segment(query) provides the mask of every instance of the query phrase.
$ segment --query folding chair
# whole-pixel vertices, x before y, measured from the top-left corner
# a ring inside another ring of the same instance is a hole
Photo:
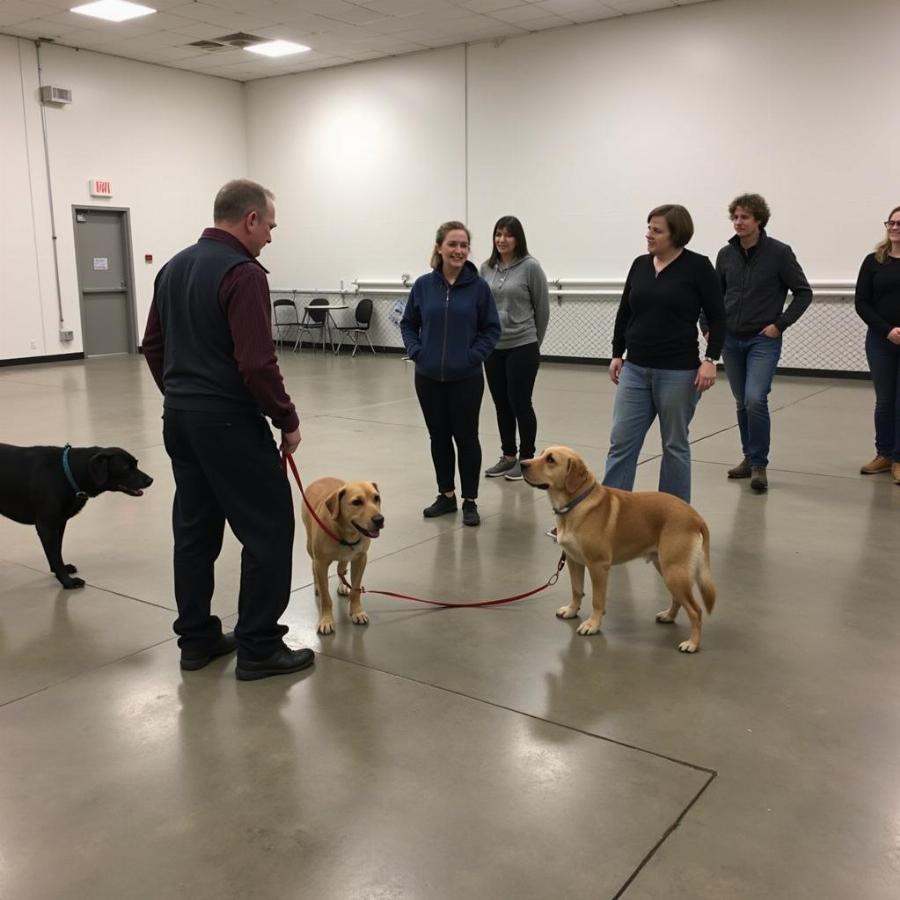
[[[275,331],[275,345],[284,344],[284,329],[289,336],[291,328],[296,328],[301,325],[296,305],[293,298],[283,298],[273,301],[273,327]],[[299,329],[292,349],[296,351],[300,337]],[[279,310],[284,310],[283,314],[279,318]]]
[[[365,338],[374,355],[376,352],[368,334],[373,310],[373,301],[368,298],[363,298],[357,303],[354,313],[355,324],[343,326],[336,326],[336,330],[340,333],[340,342],[337,347],[339,351],[343,345],[344,333],[353,340],[353,350],[351,356],[354,357],[358,349],[361,336]]]
[[[304,310],[304,315],[299,325],[298,336],[298,342],[302,333],[307,332],[312,335],[317,331],[322,335],[322,347],[324,351],[328,332],[328,309],[319,310],[309,308],[320,306],[329,307],[329,302],[327,298],[319,297],[311,300]],[[315,347],[315,337],[312,341]]]

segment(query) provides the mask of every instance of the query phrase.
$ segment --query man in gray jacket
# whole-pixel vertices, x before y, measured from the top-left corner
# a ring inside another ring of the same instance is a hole
[[[727,332],[723,353],[725,369],[736,404],[744,460],[727,472],[730,479],[750,478],[753,492],[762,493],[768,490],[767,469],[770,444],[770,420],[767,400],[781,352],[783,332],[798,320],[812,300],[811,288],[790,246],[768,236],[765,229],[770,217],[770,210],[764,198],[758,194],[744,194],[735,198],[728,207],[735,234],[717,255],[716,270],[722,282],[727,318]],[[792,295],[791,303],[784,309],[788,289]]]

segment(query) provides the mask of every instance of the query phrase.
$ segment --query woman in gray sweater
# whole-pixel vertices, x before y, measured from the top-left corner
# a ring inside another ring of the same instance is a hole
[[[546,277],[538,261],[529,255],[524,231],[520,221],[515,216],[504,216],[497,221],[493,233],[494,248],[490,257],[481,267],[481,275],[490,286],[500,318],[501,336],[493,352],[485,361],[485,373],[496,410],[502,454],[498,461],[484,472],[487,477],[503,476],[508,480],[522,480],[520,460],[534,457],[537,423],[532,403],[532,394],[540,360],[540,348],[549,320],[549,295]]]

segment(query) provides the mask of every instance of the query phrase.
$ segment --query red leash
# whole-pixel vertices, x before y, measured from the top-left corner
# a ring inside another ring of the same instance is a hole
[[[563,552],[558,562],[555,573],[542,585],[532,590],[509,597],[465,603],[451,603],[421,598],[396,592],[360,588],[360,593],[369,593],[446,608],[471,608],[497,606],[514,602],[534,595],[556,584],[565,565],[567,555]],[[338,543],[344,543],[319,519],[306,497],[296,464],[290,454],[282,453],[282,465],[285,470],[289,467],[297,484],[306,507],[316,522],[329,537]],[[347,587],[353,589],[343,576],[339,575],[341,582]]]

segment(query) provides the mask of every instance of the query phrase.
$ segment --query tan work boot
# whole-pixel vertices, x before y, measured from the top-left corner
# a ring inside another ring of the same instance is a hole
[[[860,473],[865,475],[872,474],[877,474],[892,470],[892,460],[888,457],[878,454],[872,460],[861,467]]]
[[[896,484],[900,485],[900,462],[893,462],[891,469],[891,476],[893,480]]]
[[[750,478],[752,474],[752,468],[749,459],[745,457],[738,465],[728,470],[727,475],[728,479],[739,479]]]

